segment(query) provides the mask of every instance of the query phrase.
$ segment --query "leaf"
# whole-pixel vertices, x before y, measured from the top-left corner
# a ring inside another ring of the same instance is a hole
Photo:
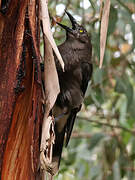
[[[125,34],[125,28],[124,30],[125,24],[124,22],[128,22],[128,24],[130,24],[132,34],[133,38],[132,36],[133,43],[132,44],[132,50],[135,46],[135,29],[134,31],[135,27],[135,24],[133,19],[132,18],[132,14],[128,11],[126,10],[128,9],[119,9],[119,13],[121,14],[121,18],[123,21],[122,25],[118,27],[120,28],[119,29],[123,31],[123,29]]]
[[[95,57],[96,55],[99,60],[100,56],[100,38],[99,33],[97,33],[93,32],[91,36],[92,47],[94,48],[94,51]]]
[[[135,118],[135,90],[134,92],[133,99],[129,107],[128,108],[129,113],[130,112],[132,117]]]
[[[91,88],[90,92],[90,96],[88,96],[85,100],[86,105],[89,105],[91,102],[92,99],[93,101],[94,102],[96,106],[100,108],[102,103],[104,103],[105,99],[105,95],[103,90],[100,88],[99,88],[95,91],[96,90]]]
[[[93,101],[97,107],[100,107],[100,103],[98,99],[96,97],[97,93],[93,90],[91,88],[91,96],[90,96]],[[88,103],[86,105],[90,105],[88,104],[90,101],[88,100],[91,100],[87,98],[88,101],[86,101]]]
[[[94,72],[93,74],[93,78],[95,86],[97,84],[98,84],[102,83],[104,76],[104,70],[102,69],[97,68]]]
[[[135,159],[135,138],[133,137],[132,136],[131,143],[131,158],[134,159]]]
[[[116,83],[115,91],[117,91],[119,93],[124,93],[126,96],[128,100],[128,106],[130,106],[132,102],[133,98],[133,88],[127,76],[125,75],[124,74],[121,78],[119,77],[116,78],[117,82]]]
[[[108,35],[114,32],[115,28],[116,28],[117,16],[117,9],[112,6],[111,5],[110,10],[109,20],[108,31]]]
[[[112,168],[112,166],[115,160],[116,156],[116,149],[118,145],[116,139],[114,138],[110,138],[104,141],[104,148],[105,156],[104,154],[107,163],[110,168]]]
[[[128,100],[126,96],[125,95],[121,95],[118,99],[117,97],[117,101],[115,105],[116,112],[118,109],[119,113],[119,121],[121,125],[126,126],[127,126],[127,118],[126,120],[127,116],[127,104]],[[128,126],[127,128],[129,128]]]
[[[102,67],[104,55],[106,42],[107,35],[108,25],[109,18],[110,6],[110,0],[106,0],[104,5],[102,18],[101,21],[100,37],[100,67],[99,65],[100,69]]]
[[[126,99],[121,102],[120,111],[120,115],[119,119],[120,123],[124,126],[126,123],[127,109],[127,100]]]
[[[113,177],[112,173],[111,175],[110,173],[106,178],[106,180],[114,180]]]
[[[120,168],[118,160],[117,162],[116,160],[113,166],[113,179],[116,180],[121,180]]]
[[[97,145],[105,136],[103,133],[97,133],[93,135],[90,140],[90,145],[89,149],[91,150],[95,148]]]
[[[123,12],[122,16],[124,14],[124,16],[124,17],[131,26],[131,29],[133,37],[132,40],[133,38],[133,42],[132,46],[134,49],[135,45],[135,24],[132,18],[130,17],[132,17],[129,13],[125,13],[125,15],[124,12]]]
[[[99,164],[95,166],[93,166],[90,170],[90,178],[91,180],[95,180],[101,173],[101,165]]]

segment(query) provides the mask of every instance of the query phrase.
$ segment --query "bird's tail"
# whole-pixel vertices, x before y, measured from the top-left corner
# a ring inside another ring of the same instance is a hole
[[[66,131],[66,140],[65,144],[66,148],[69,142],[70,138],[72,132],[76,117],[77,114],[80,110],[82,105],[79,106],[79,107],[72,110],[67,120]]]
[[[65,132],[65,128],[60,132],[59,133],[55,127],[55,143],[53,147],[53,153],[52,160],[53,172],[54,170],[53,174],[56,174],[58,171],[60,163],[62,152],[63,145],[64,141]]]

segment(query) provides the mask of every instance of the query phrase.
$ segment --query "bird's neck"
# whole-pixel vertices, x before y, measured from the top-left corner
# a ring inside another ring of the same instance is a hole
[[[83,43],[76,39],[68,38],[67,40],[66,38],[65,44],[69,44],[69,48],[70,46],[73,50],[77,49],[80,50],[78,49],[82,49],[86,48],[87,44],[85,43]]]

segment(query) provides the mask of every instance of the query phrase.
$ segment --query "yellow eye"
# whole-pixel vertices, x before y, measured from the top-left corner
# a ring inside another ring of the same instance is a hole
[[[80,33],[84,32],[82,31],[84,30],[80,30]]]

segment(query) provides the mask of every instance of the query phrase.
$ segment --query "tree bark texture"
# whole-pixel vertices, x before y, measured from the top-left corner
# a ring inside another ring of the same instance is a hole
[[[36,179],[39,163],[39,157],[40,137],[42,118],[42,114],[41,110],[42,106],[41,97],[42,99],[41,86],[40,55],[39,47],[40,49],[40,31],[39,8],[39,1],[33,0],[9,0],[5,11],[0,10],[0,179],[5,180],[27,180],[31,180]],[[0,6],[1,8],[2,1],[0,1]]]

